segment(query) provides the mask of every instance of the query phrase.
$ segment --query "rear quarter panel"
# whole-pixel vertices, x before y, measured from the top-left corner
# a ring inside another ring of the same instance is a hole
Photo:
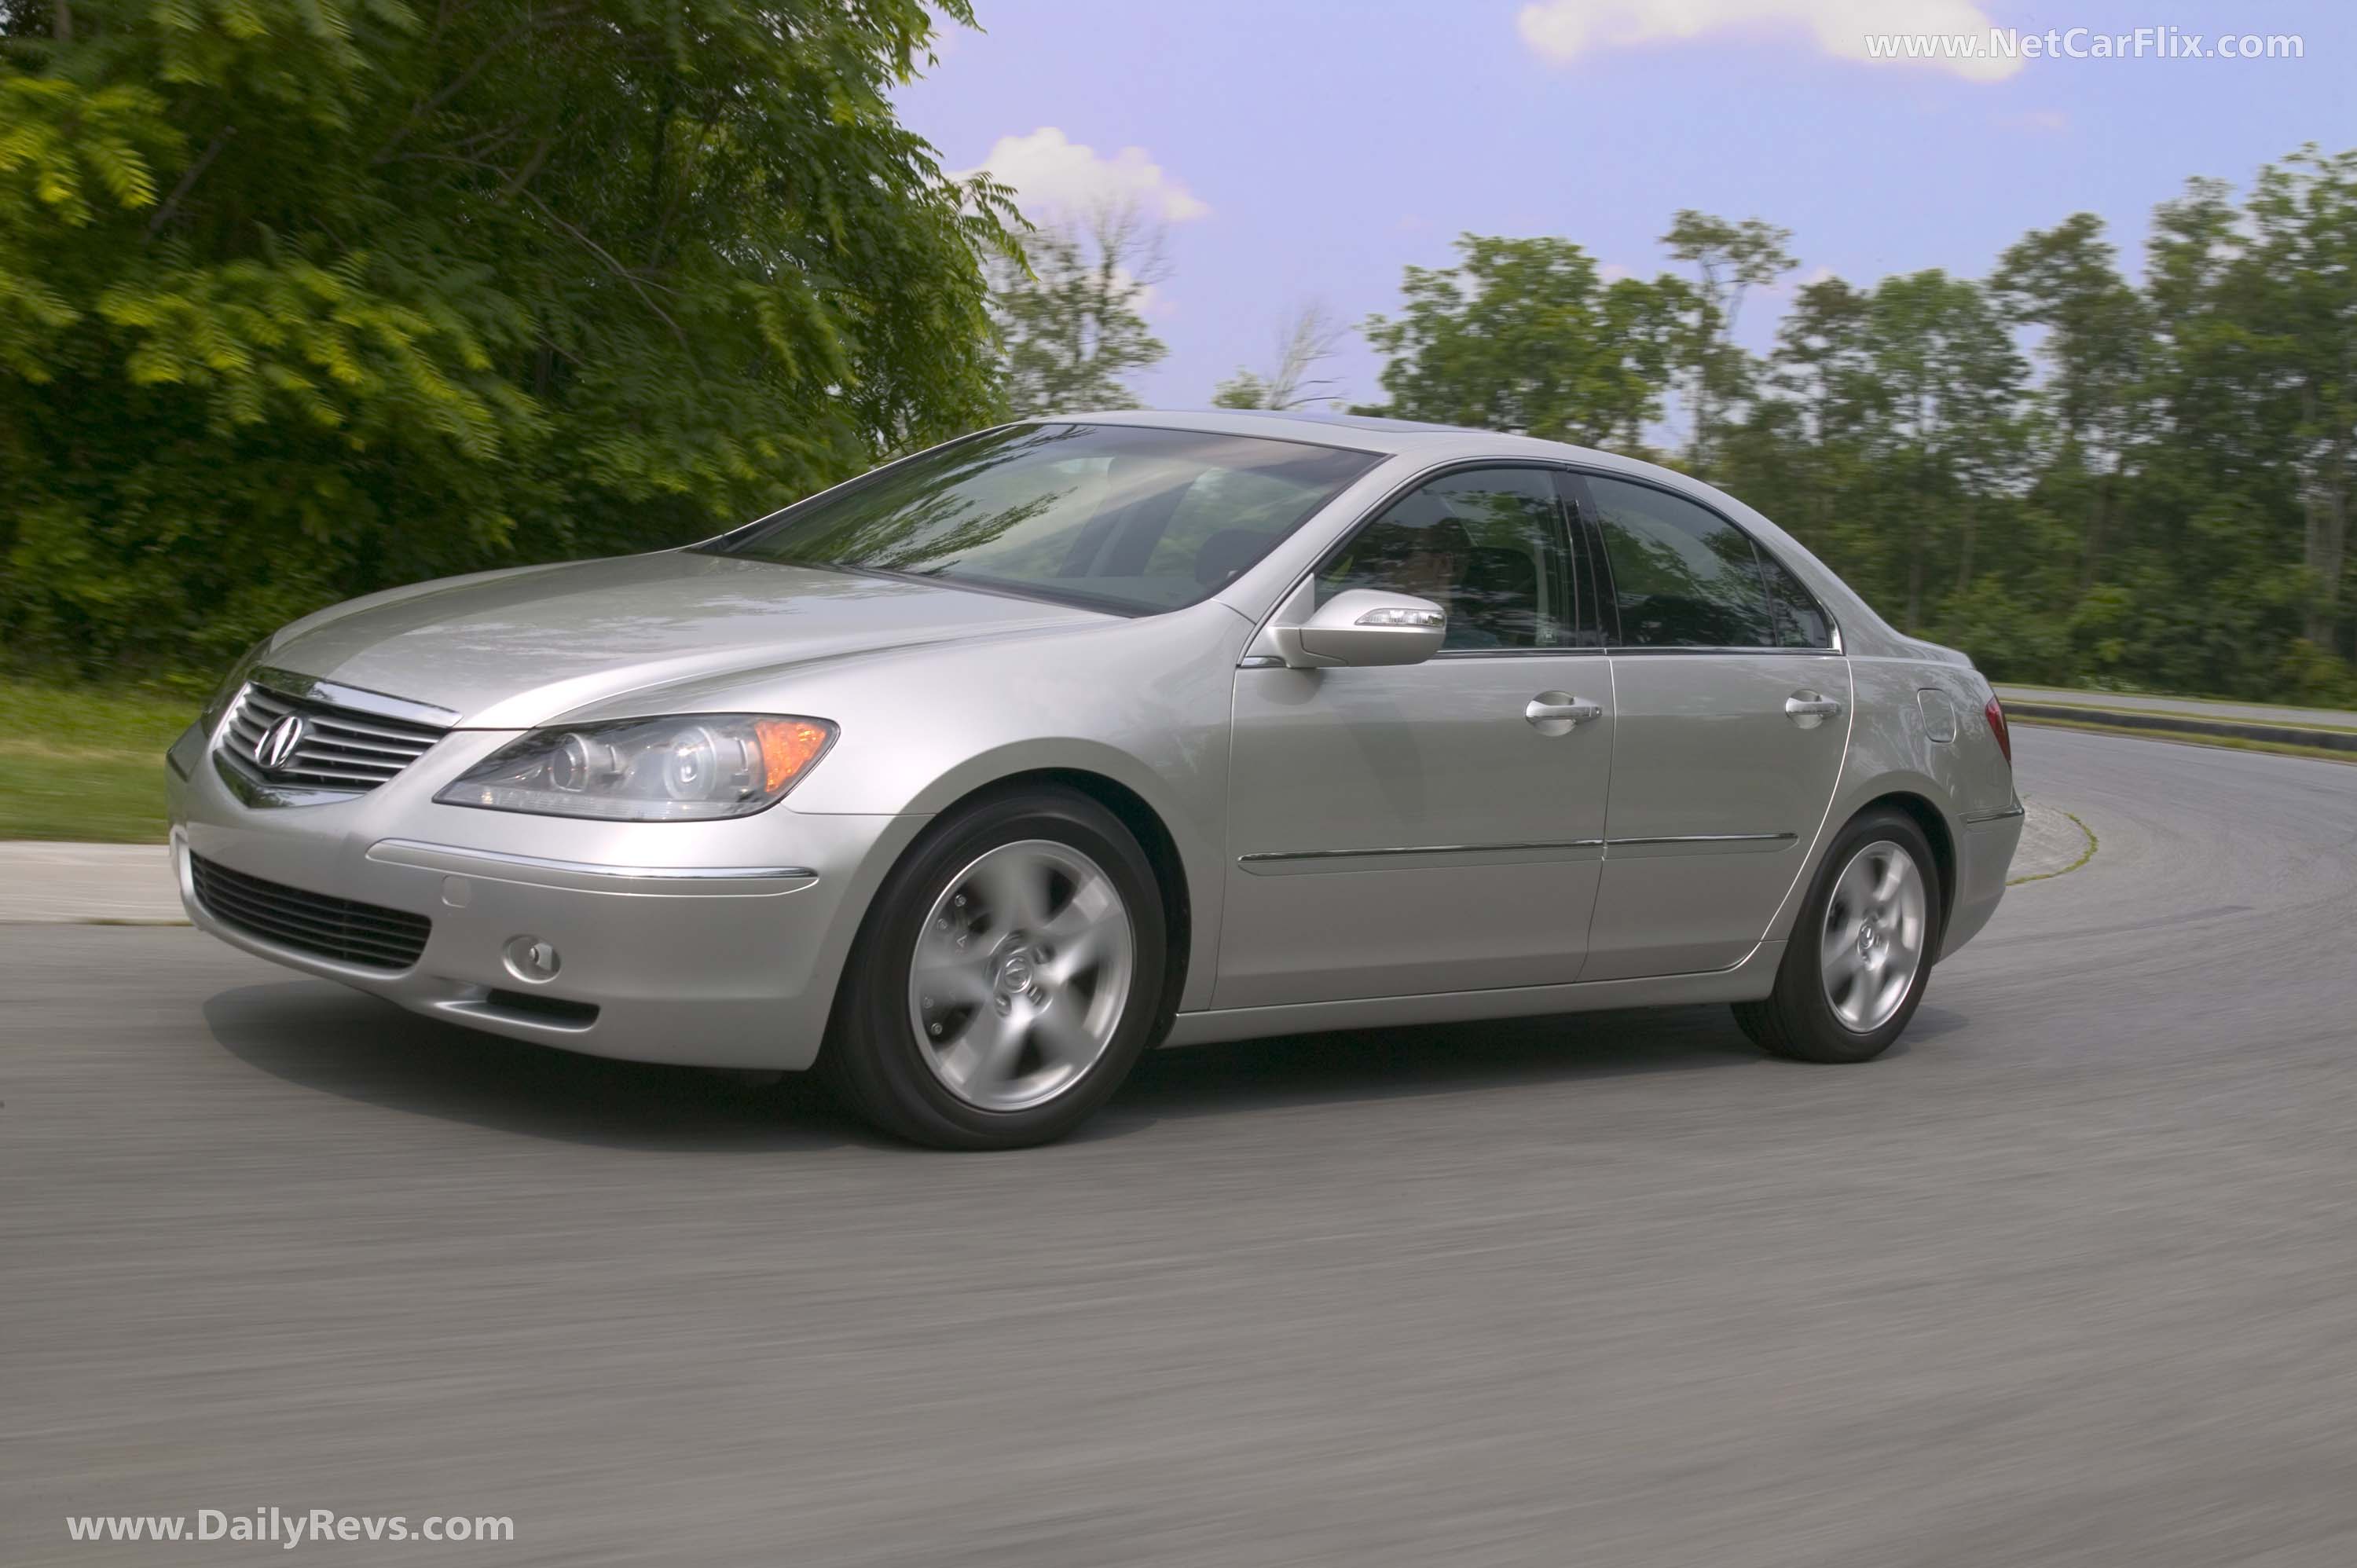
[[[1955,858],[1954,886],[1947,890],[1948,925],[1943,934],[1943,958],[1979,929],[2001,897],[2019,819],[1999,815],[2018,809],[2010,767],[1997,747],[1984,710],[1990,694],[1986,680],[1967,664],[1909,657],[1852,657],[1855,709],[1848,754],[1809,873],[1796,884],[1770,934],[1787,935],[1830,841],[1852,818],[1879,798],[1901,793],[1923,798],[1937,811]],[[1918,693],[1940,693],[1955,714],[1953,739],[1936,740]],[[1975,822],[1992,819],[2011,828],[1975,829]]]

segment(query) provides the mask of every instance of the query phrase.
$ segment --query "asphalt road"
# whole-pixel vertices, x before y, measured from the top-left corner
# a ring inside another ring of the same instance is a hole
[[[2084,869],[2016,889],[1987,935],[1939,973],[1909,1040],[1878,1063],[1843,1069],[1764,1061],[1717,1008],[1263,1043],[1160,1056],[1082,1140],[1015,1156],[933,1155],[877,1144],[799,1091],[752,1092],[701,1074],[581,1060],[446,1029],[243,958],[190,930],[48,927],[0,929],[0,1563],[427,1562],[1070,1566],[1155,1563],[1873,1565],[2349,1564],[2357,1543],[2357,769],[2330,763],[2025,729],[2024,788],[2085,818],[2102,848]],[[270,1507],[513,1517],[520,1539],[503,1547],[70,1545],[65,1516]]]

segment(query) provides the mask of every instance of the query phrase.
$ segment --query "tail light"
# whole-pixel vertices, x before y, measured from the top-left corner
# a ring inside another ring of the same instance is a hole
[[[2008,725],[2003,710],[1998,699],[1992,694],[1985,707],[1985,714],[1989,728],[2008,765],[2013,763]]]

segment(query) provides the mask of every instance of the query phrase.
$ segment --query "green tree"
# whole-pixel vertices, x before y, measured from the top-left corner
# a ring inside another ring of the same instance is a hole
[[[1359,412],[1479,426],[1594,445],[1615,441],[1633,447],[1646,425],[1659,417],[1678,321],[1688,306],[1689,294],[1675,279],[1603,281],[1592,258],[1568,241],[1468,236],[1458,240],[1459,265],[1447,269],[1406,268],[1403,288],[1406,306],[1397,317],[1372,317],[1363,330],[1370,343],[1390,358],[1380,378],[1389,402]]]
[[[1005,398],[1011,413],[1022,416],[1126,406],[1135,401],[1124,378],[1165,358],[1167,347],[1152,334],[1142,311],[1147,291],[1168,275],[1161,232],[1146,222],[1134,208],[1103,207],[1081,222],[1055,222],[1032,231],[1024,244],[1027,257],[994,263],[992,311],[1005,347]]]
[[[414,8],[406,0],[0,0],[0,635],[18,657],[214,662],[261,630],[318,604],[393,583],[478,567],[680,542],[856,471],[893,450],[990,419],[998,406],[981,263],[1008,246],[1004,190],[944,177],[930,146],[897,124],[888,95],[925,60],[933,19],[920,0],[490,0]]]
[[[1686,404],[1692,428],[1686,461],[1695,473],[1708,475],[1716,458],[1719,430],[1736,406],[1750,392],[1752,360],[1733,339],[1743,305],[1751,291],[1767,286],[1799,264],[1788,251],[1792,232],[1755,218],[1733,221],[1693,209],[1680,209],[1661,240],[1674,259],[1692,265],[1697,274],[1690,329],[1680,337]]]
[[[2083,212],[2048,231],[2031,233],[2002,253],[1989,287],[2012,321],[2045,328],[2040,352],[2049,372],[2038,396],[2045,427],[2056,440],[2047,478],[2050,489],[2086,490],[2079,580],[2083,592],[2098,581],[2108,534],[2117,521],[2128,470],[2144,434],[2147,407],[2144,382],[2152,336],[2147,302],[2115,272],[2114,247],[2104,240],[2102,220]]]
[[[1855,585],[1878,595],[1900,579],[1893,537],[1884,529],[1880,510],[1889,481],[1871,448],[1871,426],[1884,404],[1869,338],[1873,295],[1836,277],[1803,285],[1780,325],[1777,344],[1760,378],[1760,395],[1725,435],[1718,477],[1853,575]]]
[[[1901,477],[1900,533],[1904,542],[1905,582],[1901,624],[1911,632],[1924,625],[1930,574],[1943,553],[1953,563],[1958,589],[1969,589],[1981,518],[2019,472],[2018,408],[2024,371],[2003,320],[1980,285],[1934,270],[1883,280],[1869,300],[1864,325],[1865,361],[1872,391],[1864,401],[1867,446],[1891,476]]]
[[[2252,327],[2275,350],[2276,378],[2294,403],[2290,454],[2298,477],[2303,519],[2303,628],[2308,641],[2325,650],[2338,648],[2348,591],[2348,551],[2352,490],[2357,489],[2357,152],[2328,156],[2310,146],[2280,166],[2264,169],[2245,209],[2250,235],[2236,267],[2241,294],[2251,302]]]

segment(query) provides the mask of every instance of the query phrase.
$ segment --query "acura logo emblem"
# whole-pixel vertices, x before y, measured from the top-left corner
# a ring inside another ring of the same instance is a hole
[[[265,771],[276,772],[282,769],[294,757],[305,737],[306,726],[304,719],[299,714],[287,714],[275,721],[256,742],[254,754],[257,764]]]

